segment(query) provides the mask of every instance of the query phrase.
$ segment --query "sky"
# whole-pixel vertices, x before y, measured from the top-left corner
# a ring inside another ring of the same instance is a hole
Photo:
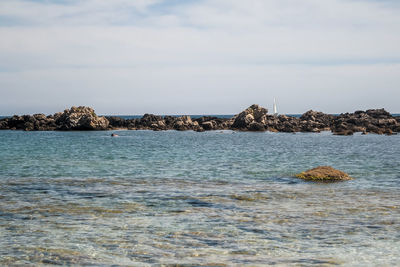
[[[73,106],[85,105],[93,107],[98,114],[235,114],[256,102],[272,111],[273,98],[276,98],[279,113],[302,113],[311,109],[329,113],[351,112],[371,108],[384,108],[393,113],[400,113],[400,1],[394,0],[146,0],[0,0],[0,115],[44,113],[51,114]]]

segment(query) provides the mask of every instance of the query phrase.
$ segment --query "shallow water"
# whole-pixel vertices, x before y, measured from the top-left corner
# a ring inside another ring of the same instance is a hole
[[[147,266],[177,264],[222,266],[227,265],[368,265],[397,265],[400,257],[400,136],[357,135],[348,137],[334,136],[329,133],[305,134],[229,132],[186,132],[118,131],[119,138],[110,138],[111,132],[36,132],[0,131],[0,265],[12,264],[121,265]],[[347,172],[356,179],[347,182],[324,184],[306,182],[293,178],[293,174],[320,165],[329,165]]]

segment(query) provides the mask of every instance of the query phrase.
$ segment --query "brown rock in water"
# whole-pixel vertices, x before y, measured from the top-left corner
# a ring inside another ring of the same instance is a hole
[[[329,166],[320,166],[300,173],[295,176],[299,178],[310,181],[315,181],[326,182],[337,181],[352,180],[352,178],[346,173],[339,170],[337,170]]]

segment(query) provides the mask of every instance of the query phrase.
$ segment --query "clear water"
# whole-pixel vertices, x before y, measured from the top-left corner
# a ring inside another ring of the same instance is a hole
[[[0,265],[15,264],[33,264],[150,266],[177,264],[217,266],[232,265],[352,265],[397,265],[400,258],[400,135],[390,136],[366,135],[334,136],[327,132],[316,134],[258,133],[219,131],[198,133],[190,132],[117,131],[120,137],[111,139],[110,132],[40,132],[0,131]],[[356,179],[347,182],[326,184],[312,183],[293,178],[293,174],[320,165],[330,165],[347,172]]]

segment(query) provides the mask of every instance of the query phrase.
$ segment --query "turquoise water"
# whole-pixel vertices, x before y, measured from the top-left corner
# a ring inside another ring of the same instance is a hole
[[[191,132],[118,131],[119,137],[111,139],[110,132],[42,132],[0,131],[0,265],[13,264],[39,264],[147,266],[177,264],[218,266],[231,265],[367,265],[397,265],[400,258],[400,135],[388,136],[368,135],[334,136],[327,132],[319,134],[303,133],[260,133],[217,131],[199,133]],[[312,183],[293,178],[293,174],[320,165],[329,165],[347,172],[356,179],[347,182],[326,184]]]

